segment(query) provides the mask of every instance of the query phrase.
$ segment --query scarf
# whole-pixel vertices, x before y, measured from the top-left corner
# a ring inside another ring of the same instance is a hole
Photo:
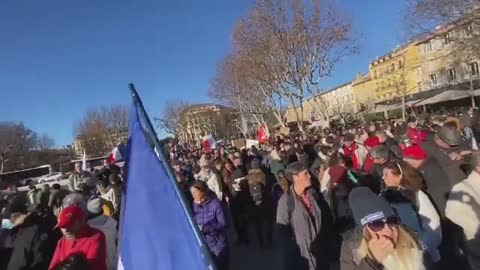
[[[345,156],[351,158],[352,160],[353,168],[356,169],[360,169],[359,166],[358,158],[356,153],[357,147],[356,143],[355,142],[349,147],[344,146],[343,148]]]

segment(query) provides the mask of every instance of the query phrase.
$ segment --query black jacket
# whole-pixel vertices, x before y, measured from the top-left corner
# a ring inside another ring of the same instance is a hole
[[[400,159],[400,160],[403,159],[403,152],[398,143],[392,138],[387,138],[383,144],[387,147],[394,156],[393,158]]]
[[[58,239],[60,239],[60,233],[53,230],[56,220],[54,214],[38,214],[35,212],[30,213],[22,224],[16,227],[13,232],[15,236],[14,246],[7,270],[47,270],[51,261]]]

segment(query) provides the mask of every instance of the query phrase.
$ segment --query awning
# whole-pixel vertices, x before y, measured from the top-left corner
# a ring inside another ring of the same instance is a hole
[[[386,105],[380,104],[375,106],[375,113],[379,113],[387,111],[393,111],[391,110],[401,109],[401,103],[393,103],[395,104],[390,104]]]
[[[432,97],[426,99],[420,102],[415,104],[415,106],[419,106],[424,105],[433,104],[446,101],[452,100],[456,100],[466,98],[471,96],[471,92],[468,90],[448,90],[446,91],[438,94]],[[480,95],[480,89],[474,91],[474,96]]]

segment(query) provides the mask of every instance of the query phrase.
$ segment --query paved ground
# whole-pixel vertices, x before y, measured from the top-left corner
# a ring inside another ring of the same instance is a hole
[[[274,255],[272,250],[260,249],[261,248],[240,246],[241,247],[233,247],[231,255],[231,270],[258,270],[275,269],[279,269],[275,265]]]

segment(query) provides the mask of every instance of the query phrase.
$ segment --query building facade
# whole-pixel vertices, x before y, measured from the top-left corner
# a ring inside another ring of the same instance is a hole
[[[375,104],[376,99],[375,84],[373,80],[371,79],[370,74],[359,74],[356,79],[352,82],[352,86],[355,99],[356,109],[357,112],[369,112],[373,111]]]
[[[422,85],[425,90],[429,90],[449,86],[454,86],[469,81],[475,80],[479,78],[479,58],[480,52],[471,52],[467,50],[459,50],[458,46],[455,42],[455,40],[467,39],[473,29],[471,24],[461,24],[459,25],[454,24],[443,27],[437,27],[437,30],[432,34],[420,39],[417,43],[422,60],[421,71],[422,69]]]
[[[369,66],[369,73],[375,85],[375,98],[376,102],[384,101],[407,95],[413,94],[419,92],[421,88],[422,77],[421,72],[421,59],[419,49],[414,42],[411,42],[398,48],[387,54],[372,61]]]
[[[318,120],[327,120],[332,117],[345,115],[348,114],[355,114],[357,111],[357,106],[353,88],[352,85],[352,81],[329,90],[319,95],[308,98],[303,102],[303,121],[312,123]],[[287,123],[291,123],[296,122],[296,115],[294,109],[290,107],[287,110],[285,116]]]
[[[208,103],[210,104],[199,104],[191,106],[184,111],[182,116],[182,120],[180,124],[180,131],[178,135],[180,141],[185,142],[198,142],[206,135],[212,134],[217,139],[227,139],[236,136],[238,133],[238,128],[234,125],[238,120],[238,113],[236,110],[221,105]]]

